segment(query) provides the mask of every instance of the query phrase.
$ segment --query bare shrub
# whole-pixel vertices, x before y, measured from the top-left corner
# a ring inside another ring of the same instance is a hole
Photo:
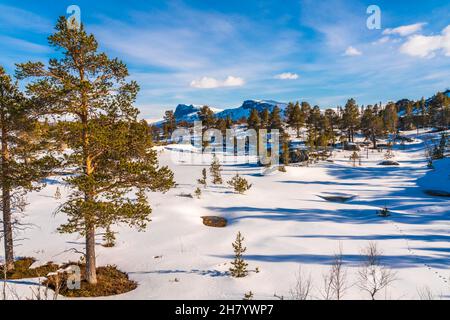
[[[420,300],[436,300],[441,299],[441,296],[437,296],[432,290],[429,286],[424,286],[417,289],[417,292]]]
[[[363,264],[358,272],[358,287],[369,294],[372,300],[375,300],[376,295],[382,290],[387,288],[390,284],[396,280],[396,273],[390,269],[382,265],[380,260],[382,253],[375,242],[370,242],[367,247],[362,250]]]
[[[310,274],[306,275],[302,272],[301,266],[299,266],[298,272],[296,276],[296,282],[294,287],[290,289],[290,295],[293,300],[306,300],[309,298],[312,288],[312,279]]]
[[[343,260],[343,252],[342,247],[343,246],[339,245],[339,250],[335,254],[333,263],[328,273],[323,276],[323,284],[322,297],[326,300],[341,300],[345,293],[349,288],[347,280],[347,272],[344,267]]]

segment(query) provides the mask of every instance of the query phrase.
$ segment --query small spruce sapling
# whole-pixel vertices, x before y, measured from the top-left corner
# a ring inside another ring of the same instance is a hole
[[[202,178],[198,179],[197,182],[205,188],[207,187],[207,172],[205,168],[203,168],[202,171]]]
[[[209,168],[212,178],[212,183],[215,184],[221,184],[223,183],[221,175],[221,166],[219,161],[215,154],[213,160],[210,166],[210,170]]]
[[[382,209],[378,211],[378,216],[383,217],[389,217],[391,214],[386,205],[382,208]]]
[[[237,278],[244,277],[248,274],[247,268],[248,264],[244,261],[243,257],[243,253],[246,251],[246,247],[243,246],[244,236],[243,238],[240,232],[238,232],[235,242],[232,245],[234,250],[235,256],[234,260],[235,261],[231,262],[232,266],[229,270],[230,271],[232,276]]]
[[[60,189],[58,186],[55,192],[54,197],[56,200],[62,199],[61,198],[61,194]]]
[[[243,194],[252,187],[252,184],[249,184],[247,180],[239,175],[237,172],[236,174],[230,181],[226,182],[235,189],[234,190],[240,194]]]
[[[113,247],[115,246],[116,236],[115,238],[115,233],[111,230],[110,226],[108,226],[105,231],[103,238],[104,243],[103,246],[108,248]]]
[[[202,192],[201,189],[199,187],[197,187],[194,193],[195,193],[195,195],[199,200],[201,197]]]
[[[244,296],[243,300],[253,300],[253,297],[254,295],[252,291],[248,291],[250,292],[244,294]]]

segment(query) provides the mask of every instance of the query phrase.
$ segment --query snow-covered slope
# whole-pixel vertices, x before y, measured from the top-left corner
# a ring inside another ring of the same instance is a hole
[[[138,232],[125,226],[113,227],[117,234],[117,245],[111,249],[97,245],[98,265],[115,264],[140,285],[136,290],[112,298],[121,299],[242,299],[246,292],[253,291],[255,299],[274,299],[274,293],[289,300],[300,266],[305,277],[311,276],[313,286],[311,298],[322,299],[323,275],[327,273],[334,258],[334,254],[341,246],[348,287],[343,299],[370,299],[369,295],[357,287],[358,271],[362,262],[360,252],[371,241],[375,241],[383,252],[382,263],[396,272],[396,281],[377,295],[377,299],[418,299],[418,290],[428,289],[437,297],[450,298],[449,276],[450,254],[450,198],[433,197],[424,193],[425,189],[448,189],[450,164],[448,160],[435,161],[435,170],[427,170],[424,154],[425,140],[430,138],[429,134],[420,133],[416,138],[414,131],[401,134],[414,138],[414,142],[394,146],[395,160],[401,164],[396,167],[384,167],[377,165],[385,155],[375,150],[363,155],[361,166],[353,167],[349,158],[351,151],[334,150],[333,163],[324,161],[309,167],[287,166],[287,172],[266,176],[260,174],[260,167],[242,163],[230,163],[224,158],[222,175],[225,183],[237,172],[254,186],[244,195],[235,194],[227,185],[208,185],[202,192],[201,199],[189,198],[181,195],[193,192],[198,185],[196,181],[207,164],[199,165],[191,162],[202,155],[171,147],[158,147],[158,155],[161,165],[168,165],[174,172],[178,186],[165,194],[147,193],[153,209],[151,222],[145,232]],[[76,234],[58,234],[56,228],[67,219],[63,214],[52,214],[59,204],[68,199],[69,191],[60,177],[52,177],[44,190],[30,193],[23,223],[31,226],[16,236],[22,240],[16,250],[17,256],[32,256],[38,259],[37,264],[52,261],[60,263],[78,260],[80,256],[74,249],[83,251],[84,239]],[[247,250],[244,255],[250,270],[248,277],[236,279],[229,276],[227,271],[233,258],[232,244],[239,230],[244,236]],[[227,218],[229,223],[226,228],[210,228],[203,225],[201,216],[218,215]],[[24,297],[31,297],[32,280],[8,281],[8,287],[15,289]],[[345,203],[328,202],[319,196],[327,193],[356,195],[354,199]],[[386,205],[392,214],[389,218],[378,217],[375,212]],[[59,185],[63,197],[58,200],[53,197]],[[179,163],[172,162],[173,156],[182,157]],[[96,242],[102,243],[101,229]]]

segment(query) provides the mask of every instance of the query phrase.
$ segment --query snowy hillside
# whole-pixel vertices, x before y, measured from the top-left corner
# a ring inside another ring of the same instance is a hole
[[[287,103],[270,100],[245,100],[240,107],[221,109],[211,107],[211,109],[215,114],[217,118],[227,118],[228,116],[234,121],[238,120],[244,117],[248,118],[252,109],[260,111],[267,108],[271,112],[276,105],[282,110],[286,109]],[[198,120],[197,112],[199,111],[202,106],[200,105],[195,105],[179,104],[175,109],[174,115],[177,121],[183,121],[192,122]],[[396,103],[400,106],[398,115],[401,117],[405,115],[405,111],[401,100]],[[432,98],[431,97],[425,100],[425,105],[427,109]],[[413,115],[420,115],[420,110],[413,109]],[[450,90],[448,90],[443,93],[450,98]],[[157,124],[161,124],[162,120],[154,123]]]
[[[256,299],[275,299],[274,294],[289,299],[300,267],[304,276],[311,276],[313,286],[311,298],[322,299],[324,274],[328,272],[338,248],[342,246],[342,257],[349,287],[344,294],[344,299],[370,299],[369,295],[355,285],[362,261],[360,254],[370,241],[376,242],[383,253],[380,261],[395,273],[395,282],[377,295],[377,299],[418,299],[421,291],[431,292],[435,297],[450,298],[450,254],[448,248],[450,237],[450,198],[430,196],[423,191],[430,189],[449,190],[450,163],[447,159],[436,161],[434,170],[427,169],[424,154],[424,140],[434,134],[406,132],[414,141],[394,147],[395,160],[401,164],[396,167],[383,167],[378,165],[384,154],[372,149],[362,160],[361,166],[353,167],[348,159],[351,152],[336,150],[331,159],[309,167],[288,166],[286,173],[278,173],[268,176],[262,175],[259,167],[243,163],[230,163],[227,157],[223,158],[223,177],[226,182],[237,172],[254,185],[245,195],[237,195],[226,185],[208,185],[200,199],[185,197],[194,191],[202,169],[209,166],[194,163],[201,155],[195,152],[185,152],[176,146],[158,147],[159,161],[174,171],[178,187],[165,194],[148,193],[153,209],[152,220],[145,232],[137,232],[124,226],[117,227],[117,245],[111,248],[101,247],[102,237],[98,234],[98,265],[114,264],[129,274],[130,278],[138,282],[137,289],[122,295],[111,297],[115,299],[240,299],[251,289]],[[63,262],[79,260],[79,254],[73,249],[82,250],[84,242],[79,236],[58,234],[55,229],[67,219],[63,214],[53,215],[54,209],[65,200],[69,190],[64,185],[60,176],[47,180],[47,187],[30,195],[24,221],[33,227],[17,237],[23,239],[17,249],[17,256],[35,256],[38,260],[37,265],[48,261]],[[242,232],[247,250],[244,256],[249,265],[249,276],[237,279],[227,275],[233,257],[232,244],[238,231]],[[36,287],[37,279],[9,281],[7,287],[27,298],[31,295],[31,288]],[[211,228],[203,225],[201,217],[210,215],[225,217],[229,223],[226,228]],[[353,199],[345,203],[329,202],[320,197],[327,194],[353,195]],[[376,211],[385,206],[389,207],[392,215],[387,218],[377,216]],[[61,188],[62,198],[58,200],[53,197],[57,187]],[[180,159],[178,163],[173,162],[174,157]]]

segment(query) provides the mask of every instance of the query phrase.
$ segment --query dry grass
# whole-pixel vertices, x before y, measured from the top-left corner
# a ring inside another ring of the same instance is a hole
[[[37,260],[31,257],[24,257],[19,259],[14,262],[14,270],[8,271],[6,275],[6,279],[19,279],[28,278],[45,277],[49,273],[58,270],[59,266],[49,261],[47,264],[34,268],[30,268],[32,264]],[[3,275],[3,265],[1,265],[0,270],[2,270]]]
[[[128,292],[133,290],[137,287],[137,283],[129,279],[127,274],[117,269],[117,267],[112,265],[97,268],[97,277],[98,283],[94,285],[89,284],[85,279],[85,264],[77,264],[81,270],[81,288],[78,290],[69,290],[64,282],[59,290],[59,294],[68,297],[95,297],[116,295]],[[54,279],[52,277],[43,284],[48,286],[49,288],[54,289],[55,287]],[[76,263],[64,265],[62,268],[65,268]],[[61,280],[65,282],[66,278]]]
[[[127,274],[117,269],[117,267],[112,265],[97,268],[97,277],[98,283],[94,285],[89,284],[85,279],[85,265],[78,263],[70,263],[60,266],[51,262],[39,267],[34,268],[30,268],[36,259],[29,257],[24,257],[15,261],[15,269],[6,273],[7,279],[19,279],[28,278],[47,277],[48,273],[53,273],[60,269],[65,269],[71,265],[79,265],[81,272],[81,288],[78,290],[69,290],[66,284],[67,278],[67,273],[58,273],[60,285],[57,290],[59,294],[68,297],[95,297],[116,295],[128,292],[137,288],[137,283],[129,279]],[[53,275],[43,282],[43,285],[55,291],[56,279]],[[3,271],[3,265],[0,265],[0,271]]]

